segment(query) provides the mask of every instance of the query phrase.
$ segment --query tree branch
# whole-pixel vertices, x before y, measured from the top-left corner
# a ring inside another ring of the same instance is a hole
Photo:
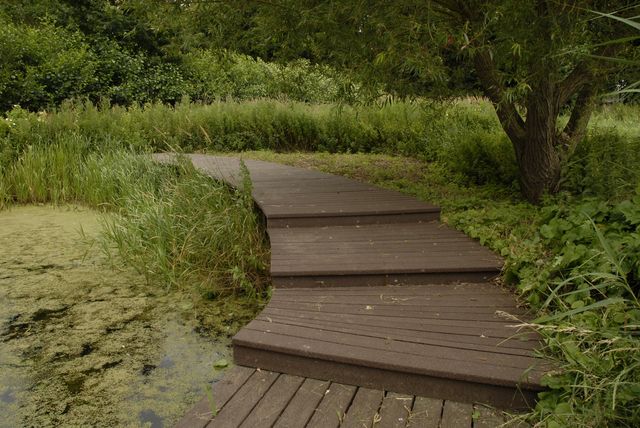
[[[587,58],[579,62],[564,80],[558,84],[557,106],[560,108],[567,103],[573,94],[580,90],[583,86],[593,82],[597,72],[607,68],[606,64],[600,66],[600,69],[596,69],[594,59]],[[607,45],[602,46],[593,53],[593,55],[602,57],[613,56],[621,49],[621,45]]]
[[[563,81],[558,84],[557,98],[556,102],[559,109],[566,104],[574,93],[575,93],[592,80],[594,76],[591,68],[586,61],[582,61],[577,64],[573,70]]]
[[[518,112],[515,105],[511,102],[506,100],[504,95],[505,89],[499,77],[498,70],[488,48],[478,50],[473,59],[476,72],[483,87],[485,93],[492,102],[496,108],[496,112],[505,131],[513,142],[521,141],[525,134],[525,125],[524,121]]]
[[[563,146],[561,148],[565,158],[569,157],[574,151],[576,146],[584,137],[586,133],[588,123],[595,107],[596,89],[594,84],[586,84],[579,90],[575,105],[567,124],[561,132],[558,139],[559,143]]]

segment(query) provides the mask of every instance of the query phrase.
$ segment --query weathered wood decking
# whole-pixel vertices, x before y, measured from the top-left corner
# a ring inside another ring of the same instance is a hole
[[[260,425],[246,425],[265,412],[258,403],[277,385],[284,384],[288,391],[306,391],[299,386],[308,382],[333,382],[350,390],[349,404],[359,391],[393,391],[384,396],[409,396],[413,407],[426,396],[442,402],[484,403],[503,408],[526,408],[534,403],[542,375],[548,368],[533,353],[540,340],[534,333],[518,331],[502,312],[526,318],[513,295],[486,281],[499,273],[503,260],[465,235],[440,224],[438,208],[402,194],[328,174],[265,162],[246,160],[254,199],[266,217],[271,247],[271,271],[275,289],[271,301],[264,311],[233,338],[235,363],[261,369],[259,377],[269,373],[266,386],[252,388],[248,393],[256,406],[244,409],[242,419],[225,420],[231,411],[224,407],[214,421],[219,426],[272,426],[271,422]],[[189,155],[194,165],[204,172],[237,187],[242,182],[239,159],[201,155]],[[282,405],[315,407],[306,423],[312,423],[321,409],[299,397]],[[347,409],[332,401],[331,414],[344,413]],[[158,161],[172,162],[172,155],[155,155]],[[232,399],[224,406],[232,406],[234,415],[238,411]]]
[[[516,423],[508,424],[502,412],[481,405],[403,394],[332,382],[237,366],[228,372],[224,379],[214,384],[211,395],[203,398],[178,424],[177,428],[226,428],[231,427],[254,428],[264,427],[285,428],[308,427],[321,428],[361,428],[365,427],[391,428],[409,427],[414,428],[491,428],[502,426],[515,428],[523,425]]]
[[[447,284],[426,286],[289,289],[276,289],[267,308],[233,338],[235,362],[239,364],[374,388],[382,388],[397,392],[470,402],[482,402],[503,408],[524,408],[533,403],[537,392],[541,390],[540,379],[544,366],[531,355],[538,344],[537,336],[508,327],[514,323],[496,315],[496,310],[522,315],[522,311],[515,307],[512,296],[490,284]]]

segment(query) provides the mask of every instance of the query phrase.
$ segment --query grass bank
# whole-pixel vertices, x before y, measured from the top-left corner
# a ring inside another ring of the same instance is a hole
[[[0,207],[6,208],[15,204],[46,203],[76,203],[108,212],[103,223],[103,247],[106,252],[117,253],[119,259],[135,269],[158,287],[165,290],[174,289],[191,290],[197,302],[195,309],[205,329],[217,334],[228,335],[233,333],[257,312],[268,285],[268,248],[264,231],[250,195],[250,181],[241,189],[232,189],[198,173],[187,161],[173,166],[160,166],[147,157],[120,150],[86,153],[85,147],[72,137],[64,142],[33,147],[22,153],[19,159],[3,171],[0,183]]]

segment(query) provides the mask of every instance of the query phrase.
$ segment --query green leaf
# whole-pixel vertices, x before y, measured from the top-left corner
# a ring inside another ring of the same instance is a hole
[[[594,13],[598,15],[619,21],[631,26],[636,29],[640,31],[640,22],[637,22],[630,19],[625,18],[615,15],[607,13],[603,13],[596,11],[591,11]]]
[[[590,310],[615,304],[618,304],[627,301],[623,298],[616,297],[618,298],[608,298],[589,305],[567,311],[550,316],[541,317],[533,321],[535,323],[545,323],[551,321],[565,318],[569,316],[573,315]]]
[[[555,409],[555,413],[560,415],[565,414],[570,414],[572,413],[572,409],[569,403],[563,402],[557,405]]]

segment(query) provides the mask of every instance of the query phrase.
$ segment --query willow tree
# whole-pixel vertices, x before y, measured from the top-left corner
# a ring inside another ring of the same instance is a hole
[[[322,0],[214,1],[200,0],[192,2],[179,2],[182,12],[191,8],[201,23],[203,17],[209,22],[210,36],[216,39],[213,44],[241,50],[270,60],[303,57],[357,73],[370,86],[394,94],[423,96],[460,86],[454,81],[461,73],[451,73],[451,65],[462,71],[467,81],[473,80],[494,105],[501,124],[513,145],[519,168],[523,193],[531,201],[538,201],[543,192],[557,192],[563,163],[583,138],[598,95],[623,80],[624,67],[638,69],[631,61],[638,58],[638,32],[634,27],[595,13],[601,11],[633,20],[640,14],[638,1],[562,0],[358,0],[342,1]]]

